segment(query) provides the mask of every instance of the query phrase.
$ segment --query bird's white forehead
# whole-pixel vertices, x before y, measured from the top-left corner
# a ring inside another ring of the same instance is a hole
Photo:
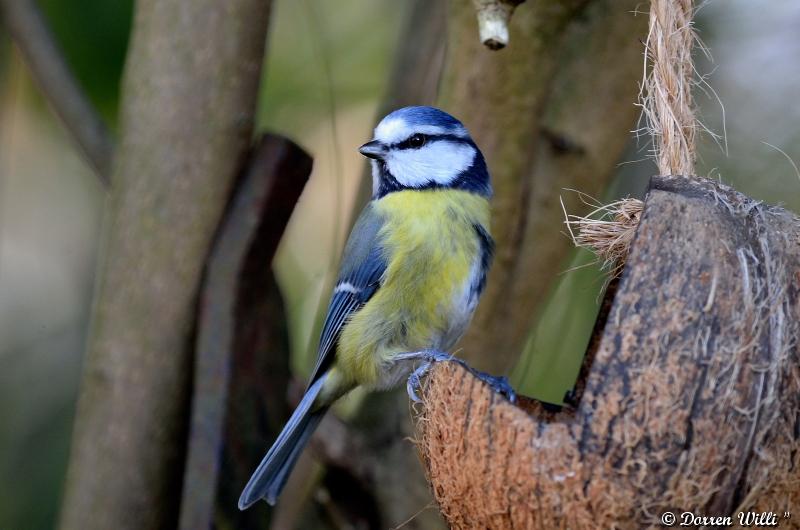
[[[374,134],[374,139],[386,144],[391,144],[402,141],[406,139],[413,134],[422,134],[431,135],[450,134],[461,137],[467,137],[467,130],[463,127],[445,127],[434,125],[409,124],[402,118],[396,117],[382,120],[375,129]]]

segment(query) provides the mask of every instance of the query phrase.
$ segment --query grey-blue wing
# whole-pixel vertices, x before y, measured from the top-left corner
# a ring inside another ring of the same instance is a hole
[[[334,357],[337,341],[342,328],[349,317],[369,300],[379,288],[387,265],[378,233],[383,225],[383,218],[368,204],[359,217],[352,230],[344,251],[339,275],[330,300],[320,339],[316,363],[309,380],[309,386],[328,368]]]

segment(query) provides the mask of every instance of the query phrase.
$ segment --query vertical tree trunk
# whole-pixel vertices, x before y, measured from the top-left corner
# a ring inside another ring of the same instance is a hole
[[[120,146],[112,174],[112,191],[108,206],[104,250],[69,465],[60,525],[64,530],[174,528],[180,496],[191,366],[189,343],[198,284],[206,256],[240,161],[250,140],[268,19],[268,0],[140,0],[137,5],[123,88]]]
[[[536,312],[563,265],[572,243],[561,233],[561,208],[558,200],[565,187],[598,194],[612,175],[636,118],[637,79],[641,73],[641,41],[647,28],[647,16],[634,16],[637,0],[544,0],[520,5],[513,14],[509,48],[494,52],[487,49],[478,40],[474,11],[468,2],[457,2],[452,5],[446,70],[440,100],[443,107],[464,121],[487,158],[494,185],[492,231],[497,243],[497,254],[475,319],[463,341],[465,358],[486,370],[500,374],[512,367],[535,320]]]

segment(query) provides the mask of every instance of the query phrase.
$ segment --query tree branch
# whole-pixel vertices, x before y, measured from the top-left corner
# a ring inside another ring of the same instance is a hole
[[[380,464],[369,450],[367,443],[362,434],[345,423],[334,414],[327,414],[323,419],[317,432],[311,439],[311,447],[320,460],[327,465],[332,465],[344,469],[367,486],[374,481],[375,471]]]
[[[275,135],[265,135],[255,147],[235,189],[207,261],[198,311],[192,409],[179,529],[209,528],[224,520],[230,527],[255,529],[265,528],[269,520],[265,503],[255,509],[242,512],[237,509],[238,495],[264,452],[264,445],[277,436],[289,413],[285,398],[289,376],[289,345],[283,301],[271,271],[271,262],[292,212],[311,172],[312,160],[301,148],[289,140]]]
[[[83,154],[103,184],[108,187],[110,181],[110,170],[113,151],[113,140],[106,125],[89,100],[70,70],[42,14],[33,0],[0,0],[0,12],[7,28],[23,57],[40,89],[66,127],[71,133]]]

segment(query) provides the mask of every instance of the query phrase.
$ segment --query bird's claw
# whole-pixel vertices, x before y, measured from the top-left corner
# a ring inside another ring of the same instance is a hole
[[[413,371],[409,376],[407,382],[407,392],[410,399],[415,403],[419,403],[423,400],[417,395],[416,389],[421,388],[421,379],[431,367],[431,362],[424,362]]]
[[[506,376],[494,376],[488,373],[482,372],[470,367],[464,363],[465,368],[471,372],[474,376],[482,381],[486,384],[496,393],[503,395],[507,400],[513,404],[517,403],[517,398],[516,393]]]
[[[516,393],[505,376],[493,376],[487,373],[474,369],[464,361],[444,352],[428,350],[403,354],[397,357],[401,360],[419,360],[423,361],[410,375],[407,381],[407,392],[411,400],[416,403],[421,402],[416,390],[421,388],[421,380],[435,362],[450,361],[458,363],[480,380],[487,384],[493,391],[502,395],[513,404],[517,401]]]

